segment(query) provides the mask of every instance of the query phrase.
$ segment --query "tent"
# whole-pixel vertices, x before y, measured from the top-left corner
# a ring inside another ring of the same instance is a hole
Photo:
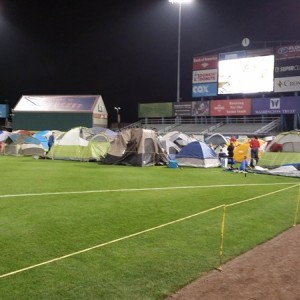
[[[243,143],[241,140],[241,143],[235,145],[234,152],[234,160],[237,162],[241,162],[244,158],[245,155],[249,161],[251,157],[251,152],[249,140],[248,138],[247,138],[243,140]],[[264,153],[265,147],[265,141],[261,139],[258,139],[260,144],[260,146],[258,154],[259,158],[261,158],[263,151]]]
[[[166,153],[168,155],[169,159],[174,159],[176,154],[180,151],[181,148],[172,141],[168,140],[169,139],[158,138],[158,141],[161,147]]]
[[[179,166],[202,167],[206,168],[211,167],[218,167],[220,164],[218,157],[215,151],[209,147],[206,143],[198,141],[197,141],[190,143],[181,149],[181,151],[177,154],[176,155],[176,160]]]
[[[214,134],[206,138],[205,141],[208,144],[213,146],[215,150],[218,146],[220,146],[222,147],[228,143],[228,139],[226,137],[219,133],[214,133]]]
[[[45,151],[39,140],[31,136],[23,134],[16,133],[12,133],[14,134],[9,135],[5,141],[4,151],[3,151],[5,155],[24,156],[28,156],[32,155],[43,156],[45,153]]]
[[[196,139],[191,137],[184,133],[177,131],[173,131],[166,133],[162,138],[162,140],[167,140],[172,142],[178,146],[180,148],[184,147],[185,146],[191,142],[196,141]]]
[[[270,143],[267,148],[266,151],[271,152],[290,152],[294,153],[296,152],[300,153],[300,133],[299,129],[294,131],[286,132],[281,133],[274,138]]]
[[[0,154],[3,154],[4,150],[5,143],[4,143],[7,138],[11,135],[12,135],[12,133],[7,131],[4,131],[0,130]]]
[[[95,134],[98,134],[102,133],[106,135],[109,139],[109,140],[113,140],[118,134],[118,133],[107,128],[101,127],[93,127],[89,129]]]
[[[4,142],[7,138],[8,136],[12,135],[12,133],[7,131],[4,131],[0,130],[0,142]]]
[[[269,175],[283,176],[287,177],[291,177],[300,178],[300,169],[298,169],[294,166],[290,165],[283,165],[285,166],[280,166],[276,168],[269,169],[256,166],[255,169],[251,170],[252,173],[264,174]]]
[[[132,166],[150,166],[158,164],[165,164],[167,161],[167,155],[159,145],[157,135],[155,131],[147,129],[137,128],[129,128],[121,131],[115,139],[111,143],[110,148],[106,156],[102,160],[103,163],[108,164],[112,164]]]
[[[77,127],[68,131],[57,136],[54,144],[50,150],[47,154],[47,157],[53,159],[87,161],[100,161],[101,158],[105,156],[110,146],[108,138],[103,134],[94,134],[89,128],[83,127]]]
[[[160,137],[159,138],[159,142],[161,146],[166,152],[169,158],[170,159],[174,159],[176,154],[185,146],[190,143],[194,141],[196,141],[196,139],[192,138],[186,134],[178,131],[167,132],[164,136]]]
[[[52,132],[54,132],[55,139],[56,138],[63,132],[61,132],[57,130],[43,130],[45,131],[40,131],[33,134],[33,137],[37,138],[40,142],[45,150],[46,151],[48,151],[48,139]]]
[[[279,134],[270,142],[266,148],[265,152],[264,152],[260,161],[260,165],[265,166],[280,166],[289,164],[290,165],[298,165],[300,162],[300,130],[293,130],[295,131],[284,132]]]

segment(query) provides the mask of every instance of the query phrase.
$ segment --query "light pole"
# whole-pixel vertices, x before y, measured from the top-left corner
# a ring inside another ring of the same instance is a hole
[[[118,129],[121,121],[119,110],[121,110],[121,107],[114,107],[114,108],[117,112],[117,119]]]
[[[181,42],[181,8],[182,4],[190,3],[193,0],[169,0],[170,3],[174,4],[178,4],[179,8],[179,12],[178,27],[178,48],[177,67],[177,94],[176,98],[177,102],[180,102],[180,60]]]

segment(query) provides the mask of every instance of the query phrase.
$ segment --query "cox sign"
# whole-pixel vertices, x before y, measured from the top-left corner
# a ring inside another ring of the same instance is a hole
[[[209,96],[213,96],[217,95],[217,83],[206,83],[204,84],[194,84],[192,87],[192,97],[198,97]]]

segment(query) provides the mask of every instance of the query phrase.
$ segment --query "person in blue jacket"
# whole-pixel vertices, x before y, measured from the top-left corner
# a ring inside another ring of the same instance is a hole
[[[245,155],[244,158],[242,162],[240,164],[239,171],[247,172],[247,169],[249,166],[247,159],[247,158]]]
[[[54,132],[51,132],[53,133],[49,136],[48,141],[48,150],[49,152],[54,143],[55,137],[54,136]]]

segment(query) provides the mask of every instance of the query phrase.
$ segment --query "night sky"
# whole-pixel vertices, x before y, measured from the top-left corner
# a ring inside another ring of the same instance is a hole
[[[177,74],[178,13],[178,6],[165,0],[114,0],[104,1],[78,0],[43,1],[37,0],[0,0],[0,103],[8,103],[12,109],[23,95],[102,95],[109,114],[109,122],[116,122],[116,113],[114,106],[121,107],[121,118],[123,122],[133,122],[138,120],[138,103],[169,102],[176,102]],[[181,31],[181,101],[192,101],[192,69],[192,61],[195,54],[241,43],[243,38],[247,37],[252,41],[283,41],[300,39],[300,0],[195,0],[190,4],[182,6]]]

